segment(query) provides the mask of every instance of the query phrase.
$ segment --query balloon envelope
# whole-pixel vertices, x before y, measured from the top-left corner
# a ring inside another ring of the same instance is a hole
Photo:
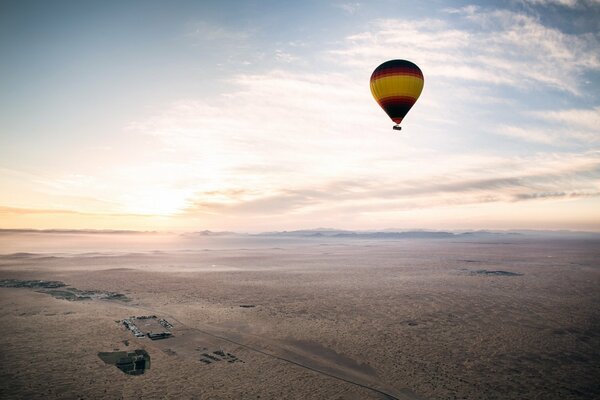
[[[370,83],[371,92],[376,101],[396,124],[400,123],[417,100],[422,91],[424,83],[424,78],[422,72],[418,66],[411,62],[406,60],[390,60],[382,64],[375,69],[371,76]]]

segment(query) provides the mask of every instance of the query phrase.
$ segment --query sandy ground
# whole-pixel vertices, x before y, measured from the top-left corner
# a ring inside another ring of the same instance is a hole
[[[77,252],[66,254],[6,254],[0,257],[0,278],[60,280],[81,290],[103,290],[123,293],[134,300],[128,303],[100,300],[71,302],[29,289],[0,288],[0,323],[3,339],[0,348],[0,398],[74,398],[321,399],[371,399],[386,398],[377,392],[340,380],[336,376],[380,389],[399,398],[450,399],[599,399],[600,393],[600,243],[580,240],[514,240],[499,242],[455,242],[447,240],[331,241],[313,239],[274,247],[206,248],[197,251]],[[135,338],[114,320],[151,312],[175,320],[174,338],[154,342]],[[129,376],[98,359],[97,352],[117,350],[146,349],[152,358],[150,369],[142,376]],[[212,350],[223,348],[245,362],[219,362],[206,365],[199,361],[201,348]],[[488,276],[471,273],[481,269],[517,272],[520,276]],[[240,304],[254,304],[255,308],[240,308]],[[292,362],[315,368],[310,370]]]

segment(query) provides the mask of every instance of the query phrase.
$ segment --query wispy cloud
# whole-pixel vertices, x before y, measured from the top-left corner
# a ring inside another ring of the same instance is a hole
[[[524,114],[532,118],[528,124],[522,124],[518,126],[510,125],[500,125],[495,129],[498,134],[516,138],[524,141],[559,146],[571,146],[575,144],[584,145],[595,145],[600,143],[600,107],[589,109],[574,109],[539,111],[526,111]]]
[[[539,192],[537,193],[523,193],[515,195],[515,200],[529,200],[546,199],[567,198],[590,197],[600,197],[600,192]]]
[[[245,41],[250,38],[253,32],[246,30],[236,30],[227,28],[222,25],[218,25],[207,21],[200,21],[192,25],[191,25],[186,33],[187,37],[192,39],[199,43],[203,42],[232,43],[236,43],[241,41]]]
[[[345,12],[349,14],[354,14],[360,9],[361,5],[359,2],[348,2],[344,3],[339,3],[334,5],[339,8]]]
[[[415,61],[427,71],[426,76],[449,78],[523,88],[536,89],[536,84],[574,94],[581,94],[581,76],[586,70],[600,71],[600,57],[597,51],[600,45],[594,35],[572,35],[564,33],[557,29],[545,26],[533,16],[505,10],[495,10],[489,11],[471,6],[453,11],[470,24],[465,27],[458,28],[443,20],[379,20],[369,30],[349,37],[346,48],[334,50],[330,53],[350,64],[364,66],[372,60],[395,58],[398,54]]]
[[[154,217],[154,215],[115,213],[88,212],[68,209],[58,209],[26,208],[12,207],[0,206],[0,214],[11,215],[74,215],[92,217],[142,217],[140,218]]]
[[[557,110],[539,111],[530,113],[534,116],[548,121],[555,122],[560,125],[563,126],[585,130],[589,132],[594,132],[599,136],[596,138],[600,139],[600,106],[588,109],[575,109]]]
[[[570,8],[579,8],[583,6],[600,6],[600,0],[520,0],[526,4],[547,6],[551,5],[552,6],[560,6]]]
[[[38,214],[82,214],[76,211],[60,209],[38,209],[24,208],[10,207],[0,206],[0,214],[15,214],[19,215]]]
[[[473,204],[494,202],[505,203],[523,200],[561,198],[594,197],[600,190],[600,184],[594,181],[600,177],[600,154],[593,153],[585,155],[563,155],[497,160],[489,163],[481,169],[495,171],[492,178],[468,168],[455,168],[434,174],[420,174],[410,177],[381,177],[367,181],[330,181],[315,185],[291,188],[280,187],[266,193],[258,191],[250,192],[245,190],[197,194],[199,200],[188,209],[185,213],[207,212],[228,214],[232,213],[261,215],[275,215],[295,213],[308,213],[334,209],[338,211],[350,208],[354,212],[379,210],[382,214],[396,209],[432,208],[457,204]]]
[[[296,56],[292,55],[292,54],[282,50],[276,50],[275,53],[275,59],[280,62],[289,63],[299,60],[300,59]]]

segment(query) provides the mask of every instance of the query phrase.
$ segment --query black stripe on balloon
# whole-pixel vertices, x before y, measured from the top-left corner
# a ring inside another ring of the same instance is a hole
[[[383,98],[377,100],[379,104],[383,107],[387,105],[391,105],[400,104],[412,106],[416,101],[417,100],[413,97],[409,96],[392,96]]]
[[[412,75],[417,76],[423,78],[422,72],[418,66],[411,62],[406,60],[392,60],[385,62],[379,66],[374,70],[370,80],[376,79],[383,75],[385,76],[395,74],[400,74]]]
[[[394,103],[390,104],[382,105],[382,107],[389,117],[393,119],[396,118],[404,118],[411,108],[412,108],[413,104],[401,103]]]

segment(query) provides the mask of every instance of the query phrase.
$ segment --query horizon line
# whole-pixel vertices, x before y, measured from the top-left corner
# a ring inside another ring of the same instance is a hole
[[[526,228],[492,229],[481,228],[477,229],[446,229],[412,228],[407,229],[395,228],[367,229],[352,229],[324,228],[321,227],[317,228],[291,229],[259,231],[222,231],[205,229],[199,230],[187,230],[183,231],[165,230],[140,230],[122,229],[52,228],[43,229],[33,228],[0,228],[0,234],[15,233],[45,233],[68,234],[88,234],[123,235],[127,234],[136,235],[162,235],[166,234],[177,235],[221,236],[232,235],[244,235],[253,236],[257,235],[280,234],[288,234],[304,232],[324,233],[325,232],[348,233],[364,234],[383,233],[389,234],[398,233],[449,233],[453,234],[476,233],[496,233],[500,234],[515,233],[554,233],[577,234],[600,234],[600,230],[556,229],[536,229]]]

